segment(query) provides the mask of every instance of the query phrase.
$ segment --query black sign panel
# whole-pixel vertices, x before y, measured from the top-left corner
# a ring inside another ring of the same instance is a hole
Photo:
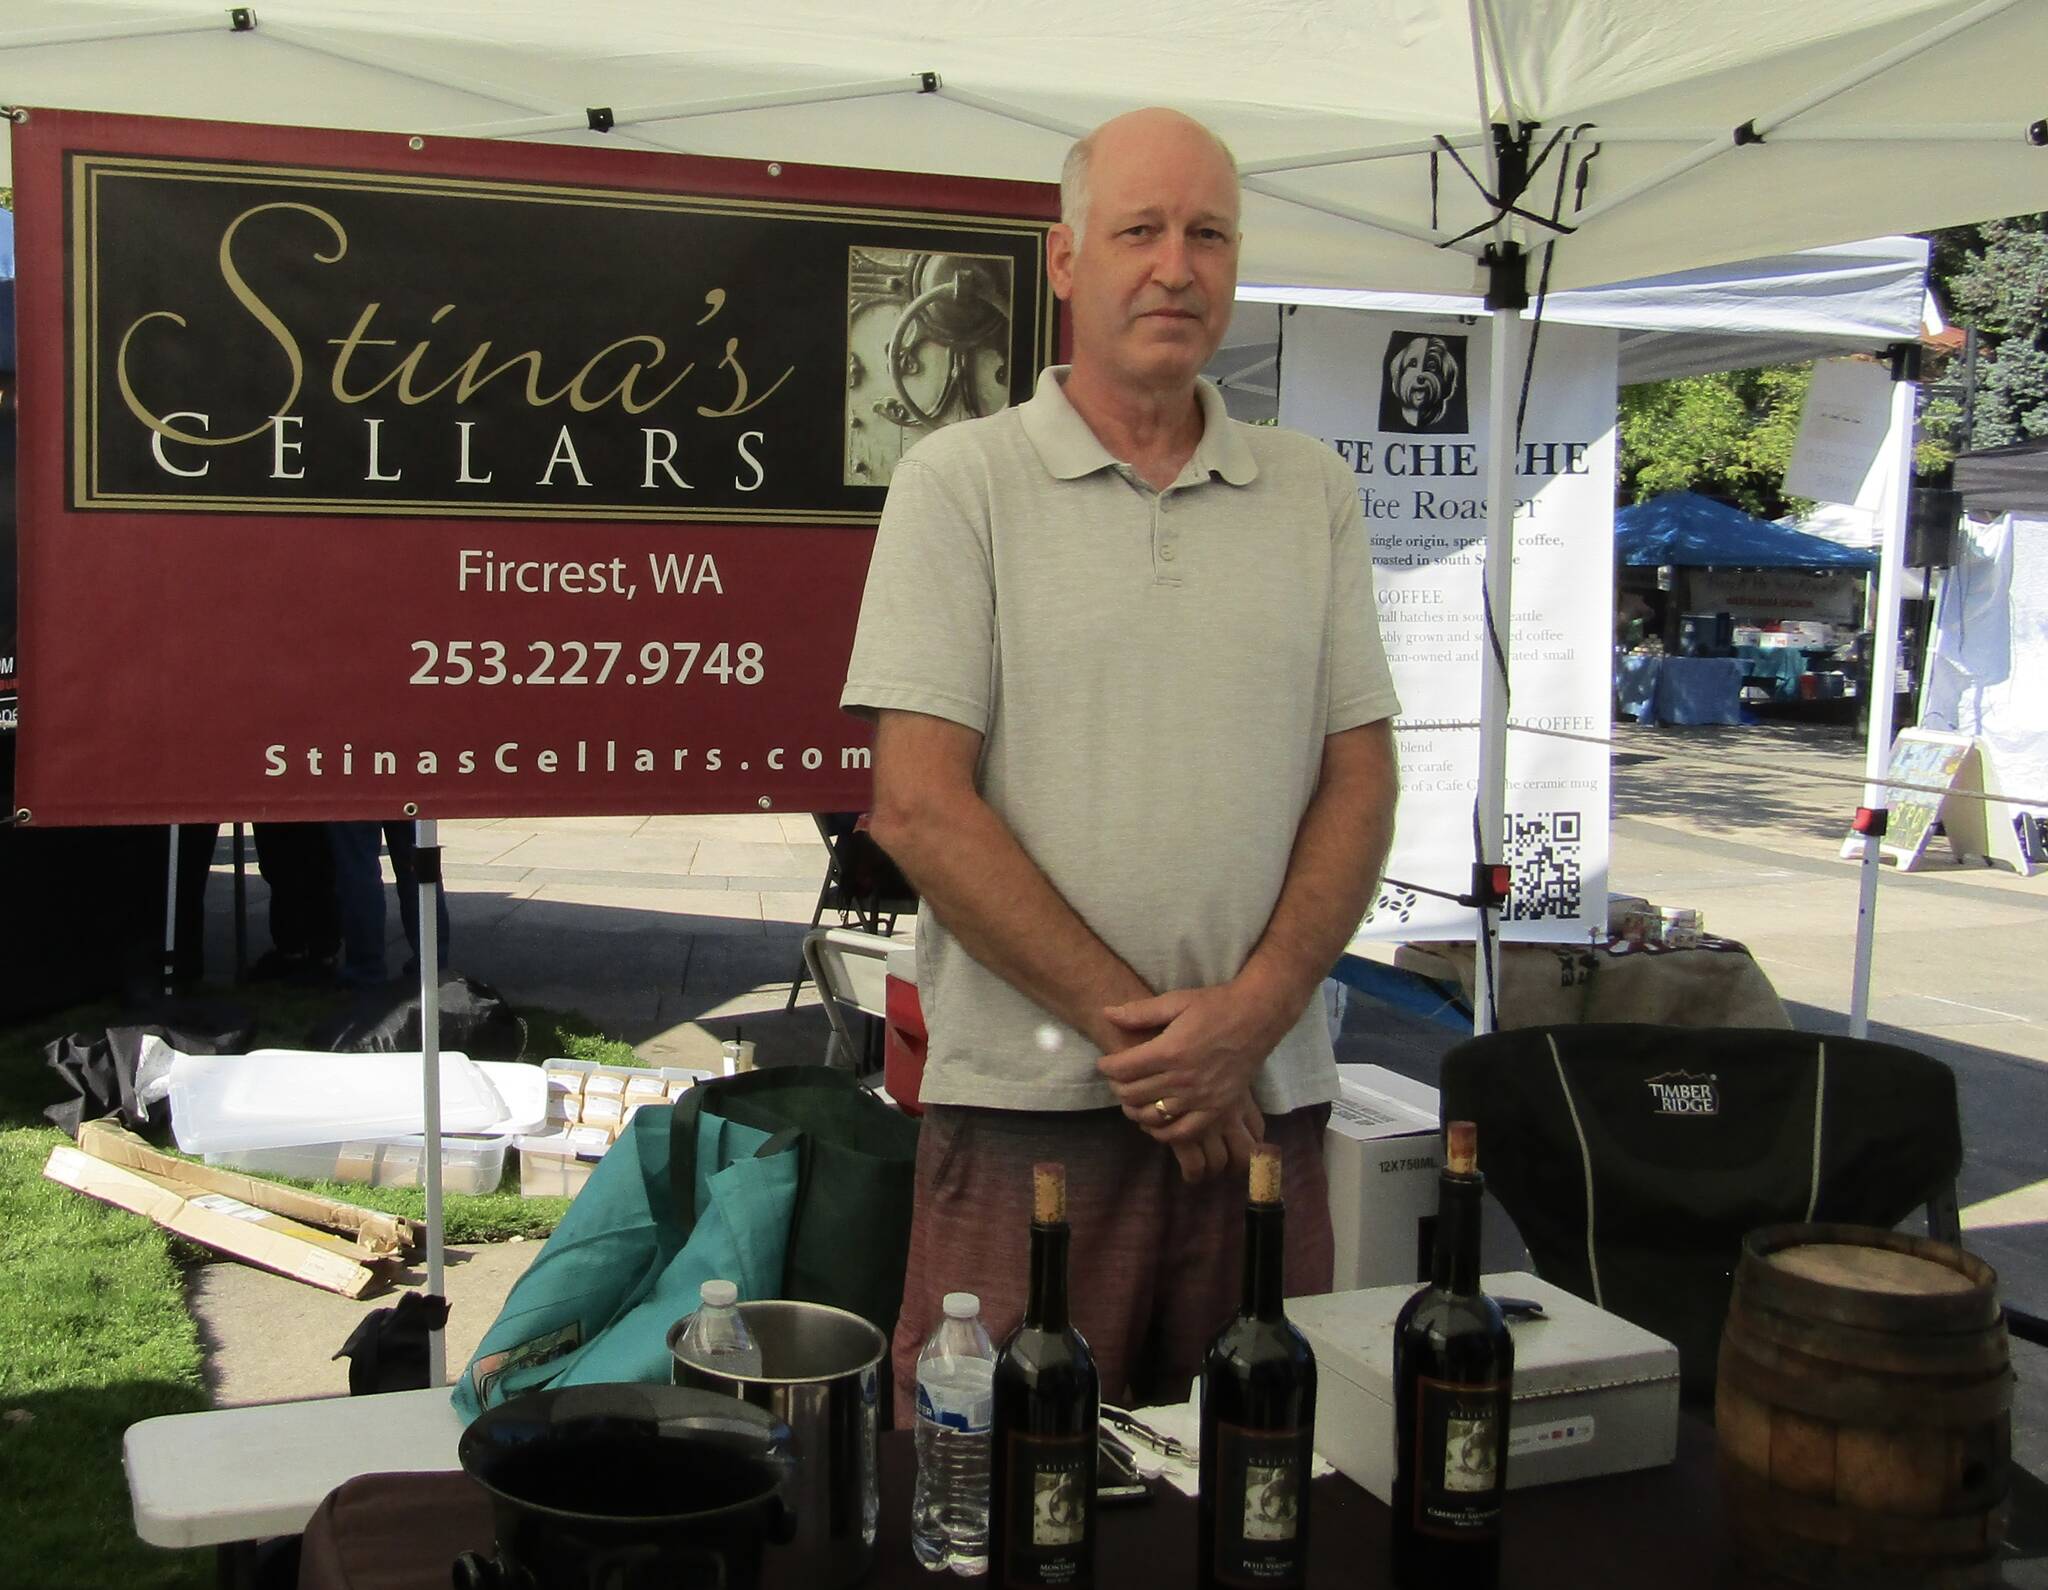
[[[189,160],[76,154],[68,159],[73,406],[68,505],[75,509],[859,523],[878,515],[891,459],[925,430],[1022,400],[1052,348],[1052,314],[1043,274],[1044,223],[829,205]]]

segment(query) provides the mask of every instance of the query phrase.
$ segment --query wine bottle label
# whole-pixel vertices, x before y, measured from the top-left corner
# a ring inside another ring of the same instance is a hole
[[[1086,1586],[1092,1583],[1089,1524],[1093,1484],[1094,1437],[1034,1437],[1012,1432],[1009,1436],[1008,1494],[1001,1503],[1007,1510],[1006,1559],[999,1567],[1006,1586]]]
[[[1421,1533],[1447,1539],[1476,1539],[1491,1536],[1499,1529],[1504,1488],[1502,1394],[1501,1383],[1451,1383],[1419,1376],[1416,1389],[1414,1527]]]
[[[1267,1589],[1303,1583],[1306,1539],[1303,1526],[1309,1458],[1307,1432],[1252,1430],[1219,1421],[1217,1438],[1214,1573],[1220,1584]]]

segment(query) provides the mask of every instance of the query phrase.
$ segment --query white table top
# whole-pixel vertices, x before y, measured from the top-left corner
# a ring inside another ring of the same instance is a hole
[[[447,1387],[372,1396],[328,1398],[151,1418],[131,1426],[124,1436],[124,1458],[137,1534],[146,1543],[169,1548],[199,1547],[301,1532],[323,1498],[343,1481],[363,1473],[447,1471],[459,1467],[456,1451],[465,1423],[450,1402]]]

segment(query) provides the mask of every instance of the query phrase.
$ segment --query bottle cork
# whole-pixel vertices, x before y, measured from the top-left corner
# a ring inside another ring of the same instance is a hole
[[[1477,1173],[1476,1123],[1469,1121],[1454,1121],[1447,1124],[1446,1166],[1453,1174],[1472,1175]]]
[[[1033,1221],[1038,1224],[1054,1224],[1065,1221],[1066,1205],[1066,1176],[1063,1164],[1056,1162],[1040,1162],[1033,1166]]]
[[[1278,1147],[1268,1144],[1259,1144],[1253,1150],[1250,1162],[1249,1183],[1249,1199],[1253,1204],[1276,1205],[1282,1202],[1282,1157]]]

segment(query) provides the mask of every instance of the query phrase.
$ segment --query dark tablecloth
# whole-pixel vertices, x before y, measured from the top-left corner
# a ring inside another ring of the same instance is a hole
[[[1760,1583],[1734,1565],[1723,1535],[1709,1424],[1682,1419],[1677,1462],[1661,1469],[1515,1492],[1508,1497],[1503,1583],[1521,1590],[1580,1590],[1599,1585],[1639,1585],[1661,1590],[1734,1590]],[[461,1475],[364,1475],[330,1494],[305,1530],[300,1590],[447,1590],[450,1559],[464,1549],[489,1550],[492,1525],[483,1493]],[[1097,1583],[1103,1590],[1193,1584],[1195,1502],[1158,1484],[1152,1502],[1104,1510],[1100,1523]],[[1314,1482],[1310,1585],[1315,1590],[1369,1590],[1387,1584],[1388,1510],[1341,1475]],[[881,1521],[875,1566],[865,1583],[882,1590],[942,1590],[949,1580],[920,1568],[908,1547],[908,1515],[915,1456],[907,1432],[883,1436]]]

